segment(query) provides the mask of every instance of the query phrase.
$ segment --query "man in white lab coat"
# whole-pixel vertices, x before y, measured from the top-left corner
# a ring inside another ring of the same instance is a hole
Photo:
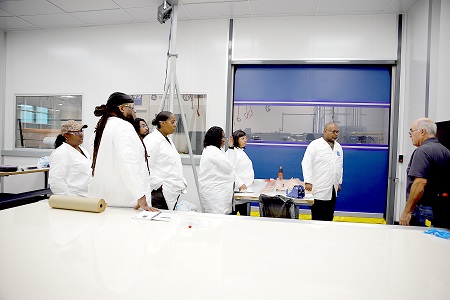
[[[325,127],[323,137],[316,139],[309,144],[305,152],[302,162],[302,166],[305,185],[306,190],[313,193],[314,199],[314,203],[311,207],[311,215],[313,220],[320,220],[331,221],[333,220],[337,194],[341,189],[343,174],[343,153],[341,145],[336,140],[339,133],[338,125],[329,122]]]
[[[109,206],[132,207],[152,211],[158,211],[147,204],[147,200],[150,195],[150,180],[146,150],[142,140],[134,129],[133,124],[136,114],[132,98],[126,94],[115,92],[109,98],[106,105],[97,106],[94,113],[97,116],[101,116],[96,128],[96,133],[94,144],[92,171],[93,178],[89,186],[88,197],[103,198]]]

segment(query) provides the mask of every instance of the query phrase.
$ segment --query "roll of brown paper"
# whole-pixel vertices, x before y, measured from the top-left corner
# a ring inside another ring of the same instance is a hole
[[[89,198],[72,196],[56,195],[51,195],[48,201],[50,207],[55,208],[73,210],[92,212],[103,212],[106,207],[106,203],[104,199],[94,198]]]

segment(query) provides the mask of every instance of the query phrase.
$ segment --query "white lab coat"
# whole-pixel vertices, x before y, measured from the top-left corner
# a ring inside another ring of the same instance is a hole
[[[94,175],[89,186],[88,196],[95,198],[102,198],[107,202],[108,206],[133,207],[138,203],[138,199],[145,195],[147,198],[147,203],[150,203],[150,179],[145,157],[145,151],[142,142],[131,123],[116,117],[109,117],[104,130],[98,151]]]
[[[248,187],[252,185],[254,181],[254,173],[253,166],[252,162],[248,156],[242,148],[236,147],[232,149],[228,149],[226,153],[227,153],[229,160],[233,163],[236,176],[235,179],[235,189],[238,190],[244,183]]]
[[[91,178],[91,160],[88,151],[80,146],[80,148],[86,156],[85,156],[69,144],[64,143],[51,153],[50,158],[49,184],[53,194],[59,195],[87,197],[88,188]]]
[[[144,138],[144,142],[147,149],[149,166],[151,171],[150,176],[150,189],[155,190],[162,186],[164,197],[170,210],[173,210],[179,195],[186,190],[187,183],[183,175],[183,169],[180,155],[170,137],[169,138],[170,142],[155,128],[153,132],[148,135]]]
[[[332,187],[334,186],[337,195],[337,193],[339,184],[342,184],[343,172],[343,153],[341,145],[337,142],[334,143],[334,150],[330,146],[322,137],[311,142],[306,149],[302,162],[304,181],[313,185],[313,193],[314,199],[321,200],[331,200],[332,196]]]
[[[230,214],[232,211],[233,189],[234,179],[235,178],[234,167],[225,152],[214,146],[208,146],[203,150],[200,162],[199,175],[199,180],[200,200],[206,213],[225,214]]]

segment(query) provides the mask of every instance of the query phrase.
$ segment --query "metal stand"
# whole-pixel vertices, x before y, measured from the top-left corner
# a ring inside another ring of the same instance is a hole
[[[165,89],[159,110],[160,113],[164,109],[167,96],[169,94],[169,103],[168,110],[173,112],[174,104],[174,96],[176,92],[181,115],[181,119],[183,126],[185,137],[187,142],[188,150],[191,162],[193,173],[196,185],[197,192],[199,199],[199,203],[202,213],[204,210],[201,203],[200,196],[198,180],[198,176],[195,165],[192,148],[190,140],[188,133],[188,128],[181,100],[180,92],[178,82],[176,75],[176,60],[179,54],[173,54],[176,50],[177,22],[178,5],[173,5],[171,18],[172,18],[170,46],[170,53],[168,53],[169,59],[169,64],[170,68],[169,71],[168,82]]]

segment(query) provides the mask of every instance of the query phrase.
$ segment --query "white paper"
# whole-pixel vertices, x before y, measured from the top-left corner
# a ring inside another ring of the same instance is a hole
[[[177,217],[177,215],[164,212],[157,212],[145,211],[145,210],[141,212],[133,217],[135,219],[149,220],[162,221],[170,222],[171,221],[175,218]]]
[[[236,190],[235,193],[240,193],[238,194],[243,193],[253,193],[253,191],[251,187],[247,187],[247,189],[239,191],[240,190]]]

